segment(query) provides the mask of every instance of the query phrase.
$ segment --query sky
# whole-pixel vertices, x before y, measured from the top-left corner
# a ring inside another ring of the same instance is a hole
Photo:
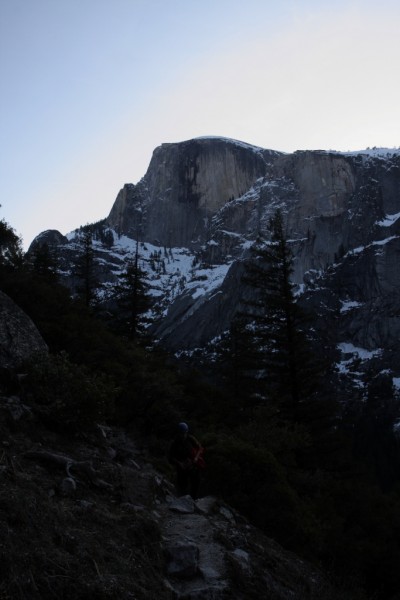
[[[75,228],[107,217],[118,193],[125,183],[137,183],[145,174],[154,149],[163,143],[177,142],[201,136],[224,136],[286,153],[304,149],[359,150],[374,146],[391,148],[400,146],[400,3],[396,0],[334,0],[119,0],[0,0],[0,215],[22,238],[25,250],[37,234],[51,228],[66,234]]]

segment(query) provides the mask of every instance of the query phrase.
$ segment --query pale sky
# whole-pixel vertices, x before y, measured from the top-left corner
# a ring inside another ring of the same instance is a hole
[[[165,142],[177,142],[200,136],[224,136],[284,152],[307,149],[359,150],[374,146],[394,148],[400,145],[400,6],[399,0],[362,1],[340,0],[71,0],[0,0],[0,219],[4,218],[23,239],[25,249],[39,232],[54,228],[65,234],[79,226],[107,217],[118,192],[125,183],[137,183],[145,174],[154,148]]]

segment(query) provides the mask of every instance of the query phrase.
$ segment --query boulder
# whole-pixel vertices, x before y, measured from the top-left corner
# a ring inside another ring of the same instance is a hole
[[[175,542],[166,546],[165,550],[167,562],[167,572],[168,576],[186,579],[195,577],[197,575],[199,558],[199,549],[197,545],[191,542]]]
[[[25,312],[21,309],[4,293],[0,291],[0,369],[9,369],[18,367],[21,362],[38,352],[47,352],[48,348],[36,327],[32,321]]]

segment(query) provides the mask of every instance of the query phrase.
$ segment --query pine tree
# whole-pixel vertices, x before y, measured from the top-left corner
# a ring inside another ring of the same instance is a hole
[[[97,289],[99,286],[95,272],[96,261],[94,255],[92,233],[91,229],[87,226],[84,230],[81,245],[81,250],[76,261],[74,269],[74,275],[79,281],[77,288],[78,295],[82,298],[85,304],[88,308],[92,308],[95,304],[97,299]]]
[[[270,241],[258,239],[252,249],[252,258],[247,262],[243,281],[247,290],[240,316],[246,323],[246,330],[251,333],[247,354],[251,356],[261,397],[284,404],[293,411],[297,411],[299,405],[312,395],[315,390],[320,366],[310,347],[306,332],[309,327],[308,317],[304,314],[296,301],[291,276],[293,272],[293,257],[284,233],[282,213],[278,210],[270,220],[269,226],[271,237]]]
[[[119,281],[114,288],[114,295],[116,299],[118,308],[117,324],[117,328],[127,332],[130,339],[136,339],[143,331],[143,320],[142,315],[149,309],[151,304],[148,292],[148,286],[145,280],[145,272],[139,267],[139,250],[137,241],[135,254],[132,260],[128,261],[125,271],[121,275]]]
[[[22,266],[23,260],[22,242],[18,235],[16,234],[14,229],[3,219],[0,222],[0,270],[8,270],[17,268]]]
[[[393,384],[392,374],[384,371],[376,374],[372,369],[365,374],[365,383],[366,397],[364,401],[359,404],[357,417],[354,421],[355,455],[362,460],[373,470],[384,489],[388,489],[400,480],[400,454],[398,441],[395,431],[395,426],[399,421],[400,411]]]
[[[226,401],[225,409],[229,415],[225,414],[224,421],[226,425],[235,426],[252,418],[252,408],[258,397],[258,390],[255,380],[256,375],[250,350],[251,344],[251,332],[246,329],[246,324],[240,317],[236,317],[232,322],[229,330],[220,336],[219,340],[213,340],[210,350],[212,357],[207,368],[208,374],[212,379],[217,388],[220,389]]]
[[[38,246],[34,252],[31,263],[32,268],[35,273],[44,279],[50,282],[58,281],[57,266],[57,261],[54,252],[50,249],[48,244],[45,243]]]

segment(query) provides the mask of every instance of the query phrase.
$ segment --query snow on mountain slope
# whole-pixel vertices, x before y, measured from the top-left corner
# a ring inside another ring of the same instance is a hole
[[[240,266],[258,235],[268,240],[268,223],[277,209],[282,211],[287,239],[293,252],[293,282],[297,285],[298,299],[312,304],[323,326],[332,327],[335,348],[343,348],[346,343],[370,352],[383,348],[382,355],[374,354],[368,361],[381,361],[381,366],[394,369],[400,362],[400,352],[397,348],[400,335],[400,273],[398,257],[400,246],[400,149],[374,148],[354,152],[320,151],[301,151],[290,154],[260,148],[247,143],[218,136],[209,136],[178,143],[163,144],[155,150],[147,172],[138,184],[125,184],[103,225],[109,238],[106,244],[93,236],[104,296],[124,269],[126,261],[136,253],[135,238],[139,238],[139,263],[145,272],[155,304],[151,317],[160,324],[158,331],[162,343],[174,351],[203,347],[226,328],[240,299]],[[50,241],[68,255],[61,268],[66,280],[74,284],[70,266],[79,248],[79,232],[73,232],[67,241],[53,232]],[[365,360],[357,354],[356,360]]]

